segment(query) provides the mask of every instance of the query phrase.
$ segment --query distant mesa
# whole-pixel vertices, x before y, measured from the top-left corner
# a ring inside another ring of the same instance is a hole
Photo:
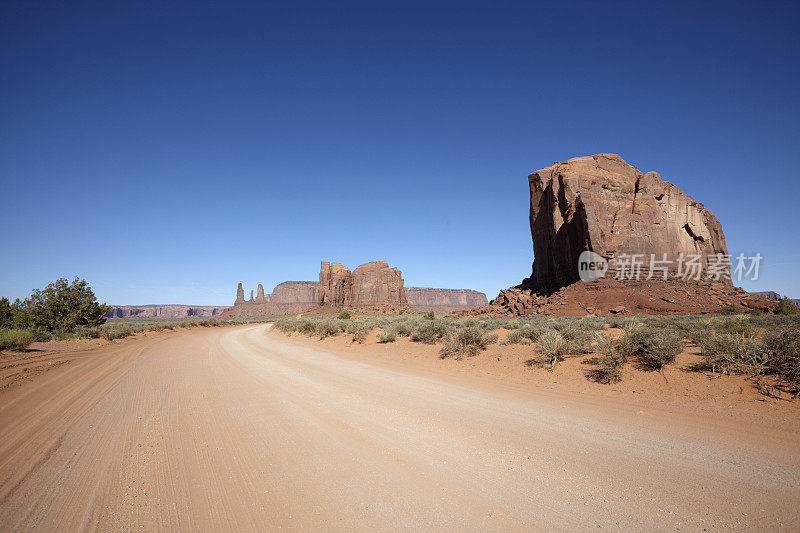
[[[147,319],[156,318],[167,318],[172,319],[176,318],[195,317],[202,318],[219,316],[228,307],[220,306],[198,306],[176,305],[130,305],[128,306],[112,306],[106,314],[106,318],[118,318],[122,319],[137,318]]]
[[[767,309],[774,305],[766,298],[748,293],[731,285],[730,268],[720,268],[719,279],[685,280],[677,276],[678,257],[696,257],[704,267],[719,254],[728,254],[721,224],[709,209],[654,172],[643,173],[615,154],[597,154],[592,156],[578,157],[537,170],[528,176],[530,199],[529,219],[534,253],[532,273],[518,286],[503,290],[489,305],[470,314],[508,315],[653,314],[700,314],[716,312],[726,303],[746,308]],[[658,260],[665,260],[655,278],[647,280],[647,266],[641,279],[616,280],[610,277],[635,254],[650,261],[651,255]],[[587,283],[579,281],[578,259],[583,251],[593,251],[609,263],[609,271],[606,277]],[[669,280],[662,281],[664,272]]]
[[[391,266],[383,259],[362,264],[352,271],[341,263],[321,261],[319,281],[286,281],[276,286],[271,294],[263,294],[263,288],[260,284],[254,302],[244,300],[244,293],[241,282],[237,288],[237,296],[233,307],[224,310],[224,316],[248,316],[301,313],[306,311],[319,312],[344,308],[360,310],[386,311],[411,310],[433,311],[442,314],[458,311],[465,311],[487,304],[486,294],[467,289],[451,289],[416,287],[405,287],[400,269]]]
[[[782,299],[783,297],[782,295],[774,291],[766,291],[762,292],[752,292],[752,294],[764,297],[770,300],[777,301]],[[793,299],[789,298],[796,306],[800,307],[800,299]]]

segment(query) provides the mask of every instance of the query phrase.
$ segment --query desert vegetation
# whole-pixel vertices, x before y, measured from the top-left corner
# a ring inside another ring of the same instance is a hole
[[[377,343],[386,344],[405,338],[412,342],[439,346],[440,358],[462,359],[476,356],[495,343],[505,346],[517,345],[531,352],[526,364],[553,370],[566,358],[587,356],[586,361],[592,365],[587,374],[588,379],[603,384],[617,383],[624,379],[625,368],[643,372],[663,372],[667,367],[674,366],[680,355],[693,346],[691,364],[678,365],[680,370],[703,373],[712,378],[734,374],[746,375],[765,394],[793,397],[800,395],[800,316],[788,314],[756,314],[735,312],[711,317],[674,317],[660,316],[553,318],[544,317],[524,318],[436,318],[429,315],[355,316],[346,320],[325,317],[281,318],[276,320],[275,328],[289,335],[296,333],[321,338],[350,334],[353,341],[363,343],[372,331]]]
[[[87,282],[77,277],[72,281],[62,278],[48,284],[43,290],[35,289],[27,299],[11,302],[6,298],[0,298],[0,350],[24,350],[34,342],[75,338],[102,338],[112,341],[140,333],[187,327],[207,327],[274,320],[274,317],[243,317],[191,319],[108,320],[104,317],[109,307],[99,303]]]

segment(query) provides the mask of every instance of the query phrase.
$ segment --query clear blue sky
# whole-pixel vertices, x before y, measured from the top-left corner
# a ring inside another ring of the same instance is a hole
[[[306,4],[129,2],[125,4],[9,1],[0,6],[0,220],[4,236],[0,262],[0,294],[18,298],[60,276],[87,278],[101,300],[116,304],[170,303],[231,304],[239,281],[249,289],[290,279],[316,279],[320,260],[336,260],[352,266],[380,257],[401,268],[407,285],[482,289],[490,298],[530,274],[532,247],[528,224],[527,174],[560,159],[613,151],[644,171],[654,170],[712,209],[722,222],[731,253],[760,251],[765,257],[761,280],[743,286],[800,297],[798,218],[800,204],[800,10],[797,3],[618,2],[445,4],[398,2]]]

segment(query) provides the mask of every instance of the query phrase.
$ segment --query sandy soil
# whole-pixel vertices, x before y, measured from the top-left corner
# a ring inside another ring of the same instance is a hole
[[[19,355],[3,355],[0,364],[0,530],[38,529],[327,530],[447,529],[452,530],[575,530],[598,529],[649,530],[798,530],[800,526],[800,438],[796,404],[756,398],[746,383],[728,379],[712,380],[674,369],[662,375],[638,372],[618,386],[589,383],[580,373],[581,360],[570,360],[552,373],[524,365],[531,348],[500,346],[465,361],[438,360],[435,348],[408,344],[347,346],[344,338],[321,341],[284,336],[261,325],[154,333],[113,343],[83,341]],[[706,398],[693,387],[701,378],[710,383],[707,394],[726,398]]]

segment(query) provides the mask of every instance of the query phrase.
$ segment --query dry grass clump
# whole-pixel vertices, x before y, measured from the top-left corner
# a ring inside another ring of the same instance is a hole
[[[597,368],[589,373],[589,377],[600,383],[608,384],[620,382],[622,379],[622,369],[627,362],[626,358],[618,349],[618,343],[610,338],[606,338],[599,344],[598,349],[601,355],[597,362]]]
[[[453,356],[457,359],[461,359],[464,355],[473,356],[486,349],[488,345],[497,341],[498,335],[485,332],[482,328],[473,326],[466,326],[457,329],[451,334],[447,338],[446,342],[440,351],[440,357],[445,358]]]
[[[22,350],[28,347],[32,343],[36,341],[35,335],[32,331],[16,329],[4,329],[0,331],[0,350]]]
[[[685,347],[683,340],[683,335],[677,330],[673,328],[656,328],[648,326],[639,329],[636,333],[640,347],[639,361],[643,368],[650,370],[655,370],[662,371],[664,367],[674,362],[678,354],[682,352]]]
[[[713,373],[728,374],[750,374],[755,377],[770,375],[777,377],[777,388],[796,397],[800,394],[800,323],[796,321],[782,323],[766,329],[760,335],[756,333],[744,334],[714,332],[700,339],[698,343],[705,359],[704,367]],[[755,382],[761,392],[769,395],[773,395],[757,378]]]
[[[538,350],[541,355],[541,359],[537,362],[549,364],[549,370],[553,370],[567,352],[567,342],[561,333],[555,330],[548,330],[538,336],[537,343]]]

